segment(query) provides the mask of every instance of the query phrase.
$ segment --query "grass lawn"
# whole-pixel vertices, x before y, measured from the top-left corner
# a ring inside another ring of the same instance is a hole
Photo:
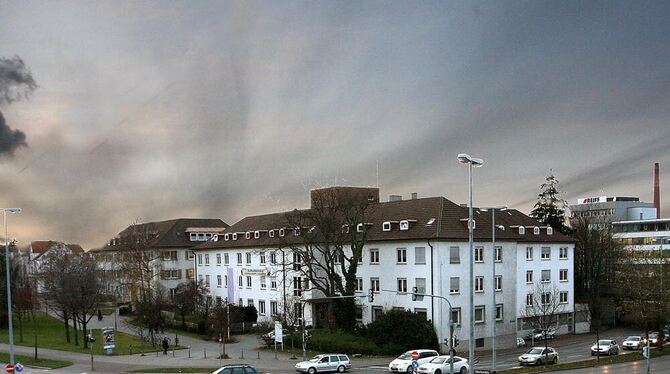
[[[38,348],[44,348],[71,351],[85,353],[89,353],[89,349],[83,349],[83,334],[79,330],[79,345],[74,345],[74,330],[70,328],[71,343],[67,343],[65,337],[64,323],[60,320],[45,314],[39,314],[37,318],[37,332]],[[115,344],[114,355],[122,355],[129,354],[132,345],[133,353],[138,353],[141,347],[144,352],[152,352],[160,349],[159,348],[153,349],[150,344],[143,342],[137,337],[121,332],[117,331],[115,335]],[[20,341],[18,321],[15,317],[14,322],[14,344],[24,346],[34,346],[34,338],[31,320],[25,319],[23,323],[23,341]],[[93,329],[93,334],[96,339],[92,344],[94,354],[104,354],[101,341],[103,340],[99,329]],[[8,343],[8,333],[6,327],[0,330],[0,342],[4,343]]]
[[[15,355],[15,362],[20,363],[25,366],[30,366],[47,368],[52,369],[60,368],[72,365],[73,363],[69,361],[54,360],[48,359],[42,359],[34,360],[34,356]],[[0,362],[5,363],[9,362],[9,353],[0,353]]]
[[[601,357],[599,361],[595,358],[589,359],[584,361],[580,361],[560,364],[535,367],[528,367],[498,371],[498,373],[503,374],[530,373],[537,373],[562,370],[595,367],[626,362],[638,361],[645,359],[640,352],[635,352],[628,354],[622,354],[615,356]],[[670,354],[670,347],[665,346],[663,351],[656,349],[651,349],[652,357],[653,358]]]

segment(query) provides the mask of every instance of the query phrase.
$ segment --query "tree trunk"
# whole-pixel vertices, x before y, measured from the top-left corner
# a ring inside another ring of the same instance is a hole
[[[87,333],[87,328],[86,315],[84,314],[82,319],[81,321],[82,329],[84,337],[84,348],[88,348],[88,339],[86,339]]]
[[[69,317],[67,313],[63,313],[65,332],[66,338],[66,342],[69,343],[71,342],[70,336],[69,321]]]
[[[18,319],[19,335],[19,342],[23,343],[23,312],[21,311],[20,310],[17,314]]]
[[[77,320],[76,316],[73,315],[72,321],[73,321],[74,339],[74,343],[77,347],[79,345],[78,332],[77,324]]]

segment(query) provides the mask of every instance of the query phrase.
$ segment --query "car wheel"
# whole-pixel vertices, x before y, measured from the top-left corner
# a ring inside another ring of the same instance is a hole
[[[434,373],[435,374],[442,374],[441,370],[440,369],[436,369]]]
[[[310,367],[307,372],[310,374],[315,374],[316,372],[316,368],[312,367]]]
[[[344,373],[346,368],[344,367],[346,366],[341,365],[339,367],[338,365],[337,372],[340,373]]]
[[[462,368],[461,366],[460,373],[463,374],[467,373],[467,370],[465,366],[463,366]]]
[[[413,367],[410,363],[410,365],[408,365],[406,372],[409,373],[413,373],[414,371]]]
[[[556,358],[558,357],[554,357],[552,361],[552,364],[557,364],[558,359]]]
[[[541,359],[538,359],[536,363],[537,363],[538,367],[539,366],[543,364]]]

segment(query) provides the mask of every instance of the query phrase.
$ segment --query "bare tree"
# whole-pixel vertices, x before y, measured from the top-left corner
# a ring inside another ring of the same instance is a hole
[[[186,315],[193,314],[202,303],[209,291],[205,285],[204,281],[191,280],[187,282],[179,284],[176,289],[172,302],[175,310],[180,315],[182,328],[186,328],[185,319]]]
[[[565,304],[561,302],[559,289],[554,284],[541,282],[534,284],[532,294],[526,296],[528,297],[525,307],[520,310],[521,317],[534,328],[542,331],[545,348],[545,358],[544,363],[548,364],[548,353],[546,349],[548,345],[547,341],[549,337],[548,330],[553,327],[558,325],[558,316],[565,311]]]
[[[68,295],[71,301],[71,310],[76,321],[81,325],[83,333],[87,334],[87,325],[91,318],[95,315],[95,311],[102,299],[100,282],[98,277],[99,273],[99,268],[96,261],[92,256],[84,255],[72,255],[72,260],[70,263],[71,267],[69,270],[70,285]],[[84,339],[84,348],[88,348],[88,339]]]
[[[313,289],[318,290],[326,297],[354,295],[357,285],[356,275],[359,263],[362,259],[362,252],[368,236],[369,222],[374,206],[366,195],[354,193],[350,195],[339,193],[332,189],[312,191],[312,207],[306,210],[297,210],[286,214],[286,229],[285,246],[291,249],[292,254],[289,259],[293,272],[299,275],[303,284],[294,284],[295,290]],[[355,303],[353,299],[336,299],[329,303],[329,318],[331,322],[334,316],[338,325],[346,329],[355,327]],[[333,313],[336,307],[338,313]]]
[[[153,247],[154,242],[159,233],[155,225],[135,223],[122,232],[119,238],[115,240],[116,258],[116,266],[123,284],[138,291],[139,295],[137,301],[144,302],[151,297],[150,291],[160,273],[160,269],[155,268],[161,263],[159,260],[160,252]]]
[[[70,336],[69,321],[73,319],[73,315],[71,307],[72,303],[69,294],[71,286],[71,280],[69,277],[71,266],[71,258],[63,251],[55,249],[44,258],[38,272],[37,278],[42,286],[41,296],[46,305],[57,312],[64,323],[65,336],[68,343],[71,341]]]

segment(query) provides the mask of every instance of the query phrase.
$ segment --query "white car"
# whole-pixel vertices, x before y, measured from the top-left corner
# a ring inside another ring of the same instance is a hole
[[[518,357],[518,361],[520,365],[541,365],[545,363],[550,363],[555,364],[558,362],[559,356],[556,350],[551,347],[543,348],[545,347],[533,347],[522,355]]]
[[[622,346],[624,350],[628,349],[632,350],[636,350],[640,349],[641,346],[644,346],[644,342],[642,337],[640,336],[629,336],[623,341]]]
[[[419,349],[415,350],[407,351],[392,361],[389,365],[389,372],[402,372],[411,373],[413,372],[412,361],[412,353],[417,352],[419,356],[417,360],[419,366],[429,362],[438,355],[438,351],[427,349]]]
[[[526,343],[524,339],[519,337],[516,338],[516,343],[517,347],[522,347],[526,346]]]
[[[303,361],[296,364],[295,369],[299,372],[305,372],[311,374],[319,372],[335,372],[342,373],[352,368],[351,362],[348,356],[344,354],[320,354],[307,361]]]
[[[417,371],[421,374],[437,374],[450,373],[451,360],[451,356],[439,356],[434,358],[428,363],[423,364],[418,367]],[[454,373],[466,373],[470,370],[466,359],[454,355],[453,362],[453,367]]]
[[[600,339],[597,344],[594,344],[591,348],[591,355],[614,355],[618,354],[620,350],[618,345],[615,340],[607,339]]]

